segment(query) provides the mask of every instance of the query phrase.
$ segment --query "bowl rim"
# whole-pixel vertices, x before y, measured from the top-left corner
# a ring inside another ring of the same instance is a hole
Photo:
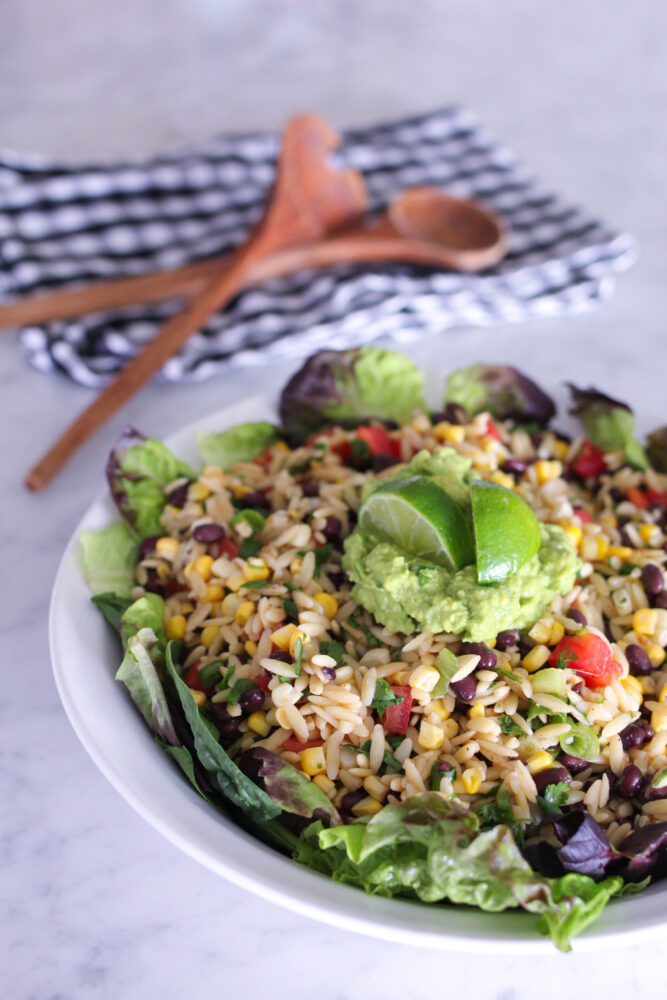
[[[101,527],[119,518],[106,490],[101,492],[88,507],[70,537],[59,564],[49,606],[49,642],[53,674],[61,703],[80,742],[102,774],[137,813],[170,842],[209,869],[250,892],[293,911],[348,931],[400,943],[444,950],[496,954],[554,954],[553,942],[537,933],[534,916],[516,911],[488,914],[470,907],[430,906],[420,902],[369,896],[354,887],[340,884],[274,851],[196,795],[151,737],[121,685],[116,685],[111,672],[99,669],[112,654],[113,637],[91,603],[77,558],[79,532]],[[573,942],[574,951],[583,952],[646,941],[661,934],[667,926],[667,907],[660,907],[659,897],[665,895],[667,882],[610,904],[595,925]],[[272,408],[266,397],[259,396],[220,409],[187,424],[164,438],[166,444],[187,460],[196,456],[196,433],[217,430],[251,419],[266,419]],[[81,665],[90,660],[90,639],[103,652],[92,672]],[[99,714],[99,697],[104,698],[105,714]]]

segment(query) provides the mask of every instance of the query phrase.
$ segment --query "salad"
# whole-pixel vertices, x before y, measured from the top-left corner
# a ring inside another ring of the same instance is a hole
[[[198,437],[202,468],[192,469],[158,442],[128,428],[108,458],[107,479],[122,520],[81,537],[81,559],[94,603],[120,638],[118,675],[158,744],[203,798],[296,862],[370,893],[498,911],[521,907],[563,949],[615,899],[667,874],[667,598],[664,563],[667,538],[667,427],[638,442],[631,408],[594,389],[569,388],[582,433],[573,439],[552,428],[555,404],[533,381],[509,366],[476,364],[450,374],[442,407],[434,412],[424,401],[422,372],[398,352],[361,348],[313,355],[282,390],[279,423],[254,422]]]

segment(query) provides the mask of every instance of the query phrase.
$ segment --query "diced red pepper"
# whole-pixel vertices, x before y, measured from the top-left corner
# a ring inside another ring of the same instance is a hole
[[[667,507],[667,492],[661,492],[653,490],[647,490],[646,496],[650,503],[656,503],[663,507]]]
[[[502,438],[497,426],[492,418],[488,417],[487,427],[486,431],[486,435],[492,437],[499,441],[502,441]]]
[[[638,488],[631,487],[626,490],[626,498],[637,507],[641,509],[647,509],[651,501],[648,495]]]
[[[572,669],[582,677],[588,687],[595,688],[605,687],[615,678],[620,677],[622,673],[621,665],[613,659],[610,644],[593,632],[564,637],[553,650],[548,661],[552,666]]]
[[[604,460],[604,452],[588,440],[584,440],[580,450],[574,459],[570,464],[571,469],[581,478],[598,477],[606,468],[606,464]]]
[[[578,508],[574,508],[574,513],[578,516],[582,523],[591,523],[593,519],[589,513],[583,509]]]
[[[191,689],[204,692],[204,689],[200,682],[198,666],[199,662],[197,659],[187,670],[183,677],[185,684]]]
[[[267,673],[263,673],[253,679],[256,684],[266,692],[269,688],[269,684],[273,675]]]
[[[266,469],[271,462],[273,446],[269,446],[265,451],[255,458],[254,461],[257,464]]]
[[[349,441],[346,439],[334,445],[333,445],[331,449],[334,454],[336,454],[342,464],[347,465],[352,457],[352,450]]]
[[[400,442],[391,438],[384,428],[377,426],[359,426],[356,431],[356,437],[365,442],[368,446],[372,455],[389,455],[395,458],[400,458]]]
[[[388,706],[384,712],[381,719],[382,724],[386,732],[390,734],[402,735],[405,733],[408,726],[412,709],[412,689],[408,686],[394,685],[390,685],[393,692],[398,696],[403,697],[400,703]]]
[[[297,753],[309,748],[320,747],[324,744],[322,739],[314,739],[302,742],[295,736],[291,736],[284,741],[281,748],[282,749]]]

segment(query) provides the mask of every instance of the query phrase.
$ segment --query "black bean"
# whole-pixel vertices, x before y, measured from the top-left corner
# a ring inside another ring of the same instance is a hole
[[[467,415],[463,407],[456,403],[451,402],[446,405],[444,409],[433,414],[431,420],[434,425],[440,422],[448,422],[454,424],[462,424],[467,422]]]
[[[607,775],[609,789],[610,791],[610,795],[614,795],[614,790],[616,785],[617,777],[611,768],[607,767],[603,773]],[[594,775],[592,780],[596,780]]]
[[[497,657],[494,651],[482,643],[472,642],[462,642],[459,652],[459,655],[467,654],[478,655],[480,659],[477,669],[491,669],[497,664]]]
[[[164,597],[164,587],[162,582],[154,569],[149,569],[147,573],[147,578],[143,588],[148,592],[157,594]]]
[[[329,681],[334,681],[336,677],[336,672],[334,668],[326,666],[327,667],[321,667],[320,670],[321,673],[324,678]]]
[[[168,497],[168,501],[173,507],[181,508],[184,506],[187,499],[188,483],[184,483],[172,490]]]
[[[664,580],[662,572],[659,567],[653,564],[647,564],[642,568],[641,575],[642,581],[647,594],[655,597],[663,593],[664,589]]]
[[[261,709],[264,703],[265,693],[261,688],[257,687],[246,690],[242,695],[239,702],[243,714],[249,715],[253,712]]]
[[[142,540],[139,549],[141,557],[146,557],[154,552],[156,543],[159,538],[164,536],[158,535],[154,535]]]
[[[625,653],[630,669],[630,673],[636,676],[647,675],[651,673],[653,668],[648,655],[644,649],[636,644],[630,644],[625,648]]]
[[[662,787],[655,787],[651,784],[653,778],[647,777],[644,784],[644,798],[648,801],[653,801],[667,798],[667,783]]]
[[[573,684],[571,689],[574,693],[579,694],[581,691],[583,687],[583,681],[579,681],[574,684]]]
[[[584,770],[589,767],[589,762],[566,753],[561,753],[558,759],[558,763],[568,770],[571,774],[576,774]]]
[[[366,792],[362,787],[360,789],[346,793],[341,799],[340,808],[342,812],[350,812],[354,806],[366,797]]]
[[[521,475],[527,470],[527,463],[523,460],[515,458],[510,458],[502,464],[501,469],[506,473],[516,475]]]
[[[473,673],[461,679],[450,684],[450,688],[455,697],[464,703],[469,703],[475,698],[477,683]]]
[[[270,507],[270,502],[264,493],[260,490],[255,490],[243,495],[243,504],[245,508],[263,509],[268,510]]]
[[[624,491],[619,488],[615,486],[609,489],[609,496],[612,501],[617,504],[621,503],[625,498]]]
[[[344,573],[339,571],[332,571],[327,573],[329,580],[336,591],[340,591],[346,582],[347,579]]]
[[[654,605],[656,608],[667,609],[667,593],[662,593],[655,598]]]
[[[210,708],[220,735],[221,742],[228,745],[234,742],[239,736],[239,727],[242,720],[241,716],[237,717],[233,717],[229,715],[227,708],[223,703],[211,702]]]
[[[627,547],[634,548],[633,542],[624,527],[619,528],[619,535],[620,541],[622,545]]]
[[[635,748],[641,746],[650,739],[644,727],[638,723],[631,723],[619,733],[623,748],[626,750]]]
[[[564,766],[556,766],[541,771],[534,775],[534,781],[537,789],[541,794],[548,785],[564,782],[569,783],[572,778]]]
[[[496,638],[496,648],[501,651],[505,651],[510,648],[517,645],[519,641],[519,632],[515,629],[509,629],[499,633]]]
[[[587,626],[587,619],[585,615],[578,609],[574,607],[570,607],[565,615],[572,620],[583,626]]]
[[[333,542],[339,539],[342,531],[342,523],[338,517],[332,515],[332,516],[327,517],[325,525],[323,529],[323,533],[328,542]]]
[[[623,798],[628,799],[632,798],[639,793],[643,783],[643,777],[642,773],[637,766],[631,764],[627,766],[617,780],[615,788],[615,794]]]
[[[300,484],[303,495],[309,497],[314,497],[319,495],[320,483],[317,481],[310,479],[305,479]]]
[[[400,459],[394,456],[387,454],[375,454],[372,458],[371,465],[373,472],[380,472],[386,469],[394,466],[400,462]]]
[[[292,663],[293,661],[291,655],[286,651],[279,650],[275,650],[270,653],[270,658],[281,662]]]
[[[206,544],[216,542],[222,540],[225,536],[225,531],[223,527],[219,525],[211,523],[197,525],[193,531],[193,538],[198,542]]]
[[[539,448],[543,440],[543,436],[542,432],[533,432],[529,435],[534,448]]]
[[[646,741],[652,739],[654,735],[654,731],[648,718],[640,718],[636,720],[636,725],[637,725],[643,728],[646,734]]]

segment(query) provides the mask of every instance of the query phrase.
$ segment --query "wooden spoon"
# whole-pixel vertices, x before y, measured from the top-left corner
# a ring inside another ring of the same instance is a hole
[[[394,199],[383,216],[375,223],[342,232],[334,238],[272,254],[251,265],[245,284],[252,284],[305,268],[321,268],[337,263],[392,260],[463,271],[477,271],[496,263],[507,251],[499,219],[474,202],[456,199],[435,188],[421,187],[406,190]],[[94,283],[85,287],[28,297],[0,307],[0,329],[42,324],[51,321],[138,304],[197,295],[218,275],[232,265],[228,256],[200,261],[177,269]]]
[[[284,132],[275,185],[265,216],[245,246],[234,254],[228,267],[216,276],[201,293],[193,298],[184,310],[167,321],[152,341],[126,365],[120,373],[84,411],[26,476],[25,485],[34,492],[42,489],[75,451],[153,375],[212,314],[229,302],[246,283],[251,267],[263,258],[291,246],[319,239],[331,231],[351,224],[362,216],[367,206],[367,194],[362,175],[354,170],[336,171],[327,163],[328,154],[341,140],[325,121],[311,115],[300,115],[290,121]]]

